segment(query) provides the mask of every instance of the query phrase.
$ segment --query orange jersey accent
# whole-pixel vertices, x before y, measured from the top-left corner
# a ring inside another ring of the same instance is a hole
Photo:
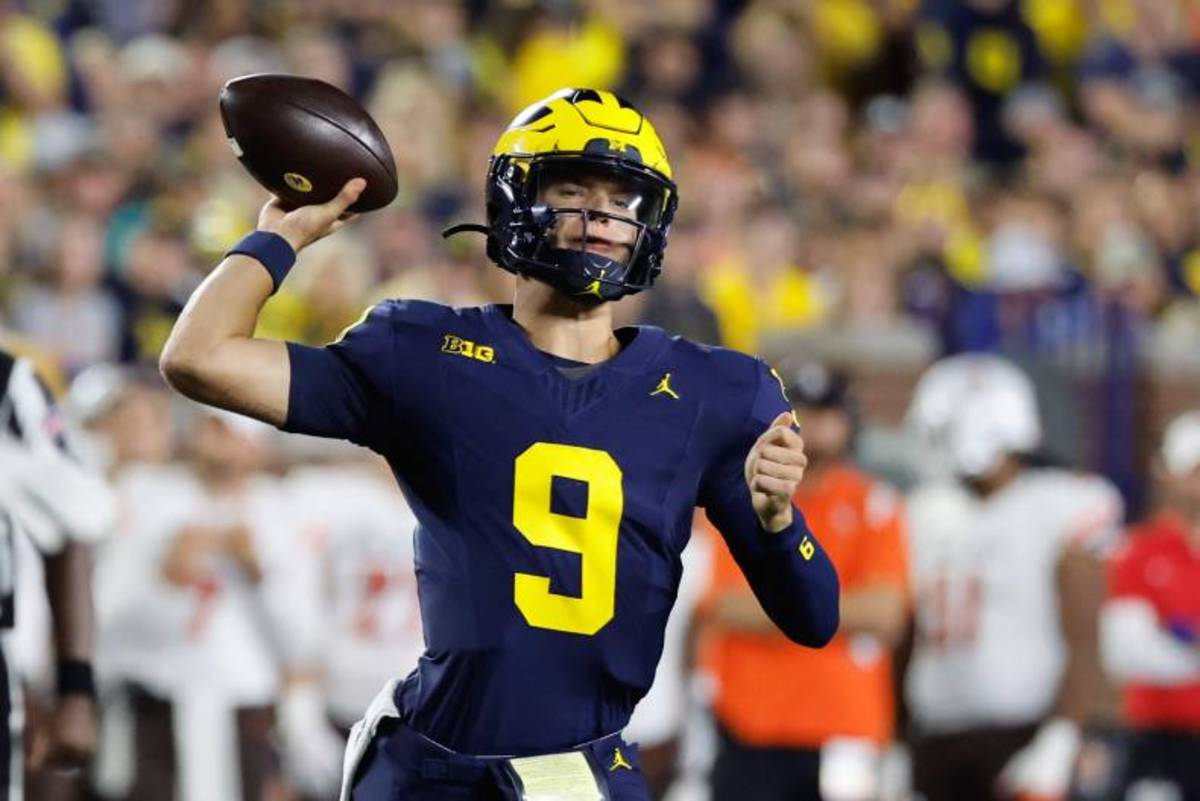
[[[701,651],[701,663],[718,680],[714,708],[718,720],[745,744],[768,747],[817,748],[832,735],[865,737],[882,745],[891,739],[894,725],[894,699],[890,648],[839,633],[826,648],[817,651],[793,644],[777,631],[765,634],[735,631],[711,624]],[[884,581],[906,592],[908,571],[901,502],[895,492],[850,466],[833,466],[818,481],[802,483],[794,499],[839,572],[842,593]],[[716,542],[710,588],[704,604],[707,610],[723,592],[752,593],[724,542]]]

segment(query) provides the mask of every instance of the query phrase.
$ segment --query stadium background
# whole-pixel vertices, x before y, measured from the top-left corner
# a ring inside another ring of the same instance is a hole
[[[261,333],[312,343],[327,342],[378,298],[402,295],[465,305],[510,299],[509,277],[485,263],[481,241],[438,237],[448,223],[481,218],[482,177],[496,133],[524,105],[562,86],[610,87],[633,100],[656,124],[674,164],[682,201],[659,287],[621,303],[619,315],[779,360],[803,354],[849,370],[866,426],[861,457],[903,485],[907,475],[899,427],[917,374],[938,355],[980,349],[1014,357],[1036,378],[1051,454],[1066,464],[1098,470],[1118,485],[1135,520],[1154,504],[1149,460],[1167,418],[1200,402],[1200,127],[1200,5],[1186,0],[579,0],[485,2],[220,0],[0,0],[0,331],[6,344],[35,359],[58,392],[95,364],[153,365],[181,305],[226,248],[252,226],[264,195],[235,162],[222,131],[214,98],[225,79],[272,70],[322,78],[363,99],[392,144],[400,174],[399,200],[303,254],[294,275],[267,307]]]

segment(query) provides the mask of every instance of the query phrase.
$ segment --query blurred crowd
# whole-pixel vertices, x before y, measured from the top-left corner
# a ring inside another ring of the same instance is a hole
[[[672,0],[651,5],[597,0],[328,3],[317,0],[213,0],[203,3],[5,0],[0,9],[0,323],[38,348],[67,376],[98,362],[153,362],[184,299],[230,244],[251,227],[264,194],[239,166],[225,139],[214,99],[224,80],[255,71],[280,71],[319,77],[363,99],[390,141],[400,173],[401,198],[311,253],[264,318],[266,332],[314,343],[327,340],[379,296],[427,297],[457,303],[506,298],[509,285],[483,261],[481,242],[439,240],[446,223],[479,218],[482,178],[497,131],[524,105],[562,85],[598,85],[623,91],[655,121],[671,156],[683,197],[660,292],[624,304],[626,316],[657,321],[702,339],[754,351],[766,335],[803,329],[884,330],[915,321],[931,325],[945,351],[1001,348],[1013,338],[1049,350],[1077,351],[1102,338],[1114,314],[1137,335],[1184,342],[1200,331],[1200,181],[1195,170],[1195,93],[1200,87],[1200,11],[1184,0],[753,0]]]
[[[365,216],[302,254],[299,267],[267,305],[260,333],[308,343],[325,343],[381,297],[427,298],[453,304],[510,301],[511,277],[487,264],[481,239],[441,240],[449,223],[480,220],[487,156],[503,126],[525,105],[562,86],[611,87],[639,105],[662,135],[681,190],[665,270],[655,290],[621,301],[618,315],[750,352],[798,331],[889,336],[915,327],[932,335],[935,354],[995,351],[1051,369],[1102,374],[1105,409],[1102,427],[1075,432],[1119,445],[1085,461],[1113,478],[1132,510],[1142,511],[1128,403],[1148,350],[1180,354],[1193,362],[1200,332],[1200,5],[1187,0],[0,0],[0,343],[36,361],[71,416],[91,432],[81,439],[88,462],[104,465],[117,486],[123,534],[96,554],[100,637],[96,660],[107,710],[95,791],[105,798],[284,798],[308,787],[314,798],[337,782],[339,737],[380,683],[413,661],[422,646],[412,597],[411,555],[395,544],[408,517],[388,478],[357,453],[290,438],[171,400],[154,373],[159,351],[189,295],[228,247],[253,227],[264,192],[239,165],[227,142],[215,100],[224,81],[253,72],[284,72],[319,77],[362,99],[392,144],[401,195],[390,207]],[[744,776],[773,771],[746,744],[817,746],[833,729],[756,718],[755,703],[786,707],[785,695],[756,694],[770,676],[787,678],[790,658],[731,593],[738,588],[702,520],[654,703],[640,707],[644,769],[686,800],[689,778],[715,776],[745,790]],[[936,604],[948,585],[908,564],[900,503],[870,478],[837,471],[805,501],[837,530],[847,504],[866,527],[848,525],[845,543],[827,543],[844,575],[859,576],[861,616],[825,663],[794,667],[820,682],[853,664],[862,670],[862,732],[877,751],[900,729],[885,666],[903,625],[886,611],[916,605],[918,631],[944,645]],[[235,734],[245,754],[259,756],[239,777],[205,770],[224,735],[210,713],[212,692],[245,712]],[[813,406],[849,414],[828,463],[837,465],[870,422],[859,417],[843,389]],[[861,750],[851,742],[833,756],[849,767],[831,779],[830,797],[863,798]],[[1197,681],[1194,619],[1168,627],[1180,649],[1169,682]],[[687,614],[712,626],[698,657],[729,693],[689,676],[692,662]],[[680,737],[692,706],[716,709],[718,727],[698,742]],[[1110,722],[1119,717],[1112,699],[1082,706]],[[1109,499],[1109,491],[1070,487],[1060,497]],[[879,532],[886,549],[869,555],[860,531]],[[1116,523],[1108,519],[1093,556],[1113,545]],[[735,673],[756,660],[786,674]],[[1186,433],[1182,474],[1200,448]],[[1155,676],[1134,664],[1121,676]],[[277,542],[298,532],[304,548]]]

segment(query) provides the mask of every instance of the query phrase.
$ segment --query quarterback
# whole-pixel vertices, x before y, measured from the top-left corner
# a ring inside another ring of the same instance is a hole
[[[611,301],[651,287],[659,273],[678,195],[663,146],[649,121],[627,102],[603,90],[558,91],[519,114],[497,142],[487,174],[487,226],[458,226],[486,233],[489,258],[518,277],[513,305],[463,309],[399,299],[378,304],[338,341],[322,349],[252,338],[258,312],[302,248],[336,229],[365,184],[352,179],[334,201],[285,213],[275,200],[263,206],[258,228],[237,245],[192,297],[164,350],[161,369],[176,389],[198,400],[253,416],[290,431],[348,439],[386,457],[418,520],[414,548],[426,650],[412,674],[385,687],[350,736],[342,799],[647,799],[635,749],[619,734],[653,679],[696,505],[706,507],[768,615],[792,640],[811,646],[825,645],[838,627],[838,582],[834,568],[791,500],[807,461],[779,381],[761,360],[677,338],[651,327],[613,328]]]

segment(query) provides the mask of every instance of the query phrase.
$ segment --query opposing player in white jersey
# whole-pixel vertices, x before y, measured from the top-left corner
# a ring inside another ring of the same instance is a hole
[[[297,526],[296,535],[317,558],[320,572],[321,692],[313,695],[295,687],[284,710],[286,730],[300,731],[300,719],[328,718],[344,736],[379,690],[392,677],[412,671],[424,650],[414,565],[413,540],[416,520],[381,461],[351,451],[347,460],[292,469],[284,483]],[[308,764],[290,764],[293,775],[302,771],[305,790],[314,797],[327,798],[336,795],[341,776],[342,738],[317,754],[318,737],[311,737],[311,747],[290,749]]]
[[[383,684],[398,673],[410,671],[424,651],[413,562],[413,534],[417,522],[382,464],[353,452],[351,461],[293,469],[288,475],[286,486],[301,536],[321,556],[325,654],[323,665],[329,717],[347,731]]]
[[[133,775],[126,797],[132,800],[257,799],[283,792],[283,778],[274,736],[275,706],[283,694],[288,671],[317,651],[315,578],[290,515],[288,498],[276,480],[259,473],[267,430],[250,420],[208,410],[198,413],[190,435],[190,466],[137,466],[124,471],[119,483],[123,512],[122,535],[104,558],[98,597],[103,632],[109,636],[104,650],[106,674],[129,685],[134,729]]]
[[[1099,477],[1030,466],[1024,457],[1039,448],[1041,432],[1033,386],[1018,368],[997,356],[959,355],[936,363],[918,383],[908,417],[935,475],[913,491],[908,506],[915,619],[913,652],[905,681],[907,703],[917,734],[913,747],[914,785],[925,801],[953,801],[1016,798],[1059,799],[1067,793],[1080,741],[1079,733],[1098,674],[1095,635],[1101,575],[1098,555],[1116,533],[1123,510],[1117,491]]]

